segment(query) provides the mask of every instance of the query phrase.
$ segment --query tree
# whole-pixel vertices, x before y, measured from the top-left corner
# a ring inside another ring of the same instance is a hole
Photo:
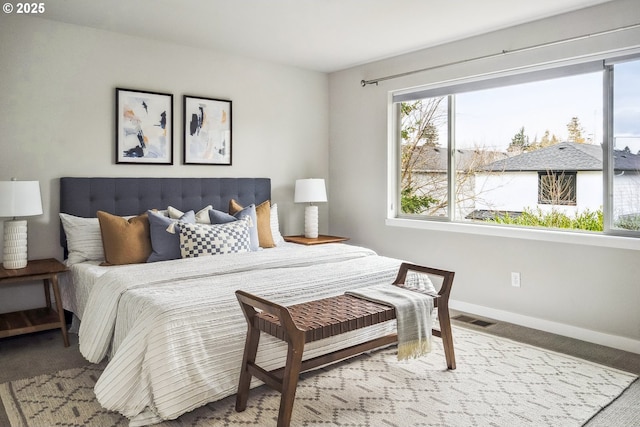
[[[437,129],[437,125],[444,120],[446,120],[446,112],[440,106],[445,97],[423,99],[412,102],[401,103],[402,127],[401,134],[403,143],[415,147],[422,145],[431,146],[435,146],[439,145],[439,137]]]
[[[439,201],[430,196],[418,195],[412,187],[402,188],[401,195],[401,209],[403,213],[418,214],[423,213],[427,209]]]
[[[559,141],[558,137],[554,134],[553,133],[550,137],[550,131],[547,129],[544,134],[539,144],[539,148],[542,148],[550,146],[558,143]]]
[[[513,152],[523,152],[527,151],[532,147],[529,141],[529,137],[525,133],[525,128],[521,126],[521,129],[515,134],[510,143],[506,151]]]
[[[438,97],[402,103],[400,107],[401,117],[401,136],[402,140],[401,155],[401,205],[403,212],[408,213],[418,214],[423,212],[439,201],[429,195],[429,184],[422,182],[417,182],[413,174],[414,170],[425,168],[424,164],[434,160],[429,158],[435,147],[439,146],[438,126],[446,122],[447,118],[446,97]]]
[[[572,142],[581,143],[585,143],[586,139],[583,136],[584,129],[580,123],[578,117],[573,117],[567,125],[568,133],[568,141]]]
[[[439,145],[439,131],[447,128],[447,97],[438,97],[400,104],[401,138],[401,171],[400,182],[401,212],[409,214],[443,215],[449,207],[448,188],[448,149]],[[456,150],[455,198],[457,206],[473,205],[479,193],[474,184],[476,172],[489,163],[504,157],[504,153],[479,148],[474,150]]]

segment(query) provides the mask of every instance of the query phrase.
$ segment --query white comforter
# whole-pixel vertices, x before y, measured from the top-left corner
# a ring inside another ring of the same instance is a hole
[[[401,261],[378,256],[371,250],[343,244],[308,246],[292,245],[251,253],[197,258],[114,268],[97,278],[81,317],[80,334],[80,350],[87,359],[97,363],[109,354],[110,360],[95,387],[96,396],[103,407],[120,412],[131,420],[130,426],[145,425],[176,418],[182,414],[209,402],[219,400],[236,392],[246,330],[246,324],[234,293],[239,288],[285,305],[340,294],[347,290],[379,283],[391,283]],[[361,342],[394,330],[394,321],[309,344],[305,350],[305,359],[331,350]],[[284,365],[286,344],[263,334],[257,361],[268,370]]]

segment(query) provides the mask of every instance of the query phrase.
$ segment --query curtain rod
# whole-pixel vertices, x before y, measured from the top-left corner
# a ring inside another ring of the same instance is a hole
[[[590,38],[592,37],[605,35],[640,27],[640,23],[636,23],[614,29],[573,37],[551,42],[547,42],[511,50],[503,50],[499,52],[447,63],[419,69],[368,80],[361,80],[361,87],[373,84],[377,86],[379,82],[403,77],[450,66],[462,64],[475,61],[493,58],[510,54],[522,52],[576,41]]]

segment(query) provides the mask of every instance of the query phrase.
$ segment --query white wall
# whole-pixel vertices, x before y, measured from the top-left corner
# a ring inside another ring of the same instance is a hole
[[[573,216],[586,210],[597,211],[603,207],[602,181],[602,171],[578,171],[576,177],[576,206],[542,204],[538,204],[539,177],[537,172],[527,172],[481,173],[476,175],[476,183],[480,196],[476,202],[476,209],[520,211],[524,208],[539,209],[543,212],[562,211],[568,215]],[[638,200],[632,196],[630,200]]]
[[[577,174],[576,189],[577,192],[576,197],[577,205],[575,210],[581,212],[587,209],[595,211],[602,207],[603,196],[602,187],[602,173],[598,171],[579,171]]]
[[[58,194],[60,176],[234,177],[269,177],[272,181],[272,200],[278,203],[283,232],[287,234],[301,233],[303,229],[303,206],[293,205],[293,186],[296,178],[328,178],[328,79],[326,74],[241,58],[222,53],[191,48],[50,21],[35,17],[1,14],[0,24],[0,179],[40,180],[45,214],[29,219],[29,258],[63,257],[59,245]],[[174,97],[174,166],[116,165],[114,161],[115,87],[172,93]],[[233,166],[208,166],[182,165],[182,97],[186,95],[232,99],[233,151]],[[0,287],[0,312],[37,306],[44,301],[40,287]],[[320,209],[320,232],[327,232],[328,209],[325,203]]]
[[[613,197],[614,215],[616,218],[621,215],[636,214],[640,212],[640,173],[636,172],[625,171],[625,173],[614,176],[613,189],[614,187]]]
[[[452,297],[457,307],[474,312],[621,348],[640,352],[640,251],[545,241],[391,226],[385,225],[387,210],[388,105],[390,91],[548,62],[626,47],[640,47],[640,30],[636,29],[520,53],[444,67],[406,77],[381,82],[378,86],[361,87],[360,81],[448,63],[632,24],[640,23],[640,9],[636,0],[615,1],[573,13],[357,67],[330,75],[330,233],[351,236],[352,242],[372,247],[382,254],[455,271],[456,275]],[[510,287],[510,274],[513,270],[522,273],[522,288]]]
[[[476,209],[497,210],[521,211],[526,207],[534,210],[538,203],[538,176],[537,172],[506,172],[494,174],[481,174],[476,175],[476,183],[480,196],[476,202]]]

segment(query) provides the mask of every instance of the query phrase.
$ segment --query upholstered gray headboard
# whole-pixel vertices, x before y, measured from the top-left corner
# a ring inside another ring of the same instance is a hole
[[[165,209],[168,205],[184,211],[192,210],[197,211],[208,205],[212,205],[216,209],[227,212],[230,199],[235,198],[241,205],[258,204],[271,199],[271,184],[269,178],[120,178],[98,177],[81,178],[75,177],[62,177],[60,181],[60,212],[82,217],[95,217],[98,209],[117,215],[137,215],[149,209]],[[66,237],[61,226],[60,242],[66,253]]]

